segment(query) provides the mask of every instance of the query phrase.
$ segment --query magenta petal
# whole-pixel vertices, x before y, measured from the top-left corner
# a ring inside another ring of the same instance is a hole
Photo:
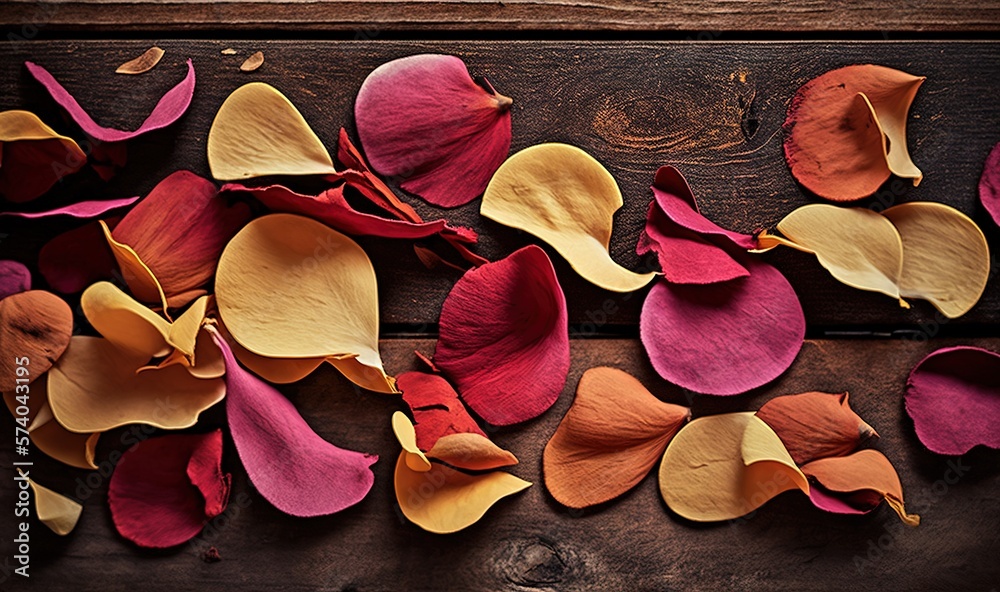
[[[43,246],[39,253],[39,271],[51,289],[62,294],[74,294],[80,292],[96,281],[112,278],[118,270],[118,266],[100,226],[96,220],[56,236]],[[109,221],[109,227],[115,225]]]
[[[167,548],[187,542],[201,531],[206,521],[220,514],[228,502],[231,477],[221,471],[223,442],[221,429],[204,435],[171,435],[149,439],[141,442],[123,454],[110,480],[108,499],[114,524],[121,535],[139,546],[153,548]]]
[[[140,195],[135,197],[104,200],[83,201],[50,210],[38,212],[0,212],[0,217],[4,216],[17,217],[31,219],[44,218],[63,215],[83,219],[98,217],[110,211],[131,205],[140,199]]]
[[[909,375],[905,395],[905,407],[914,424],[918,438],[930,451],[947,455],[962,455],[978,445],[1000,450],[1000,355],[982,348],[963,346],[940,349],[930,354],[915,366]]]
[[[680,386],[699,393],[718,395],[739,394],[767,383],[780,375],[791,365],[802,345],[805,333],[805,320],[797,295],[787,280],[775,267],[746,256],[743,263],[750,272],[749,277],[703,286],[674,284],[659,282],[652,288],[643,305],[640,320],[640,336],[654,368],[664,378]]]
[[[125,131],[112,128],[103,127],[96,123],[70,93],[44,68],[29,61],[24,63],[29,72],[49,93],[52,97],[70,116],[84,132],[96,140],[109,143],[126,141],[148,132],[167,127],[179,119],[189,107],[195,89],[195,72],[191,59],[187,60],[188,71],[186,77],[163,96],[143,123],[135,131]]]
[[[433,362],[453,381],[464,402],[484,420],[495,425],[509,425],[536,417],[552,406],[563,389],[570,365],[567,310],[565,298],[549,258],[541,248],[533,245],[521,249],[504,259],[468,271],[455,285],[444,302],[440,319],[439,338]]]
[[[306,517],[332,514],[360,502],[373,486],[374,476],[370,466],[378,460],[378,456],[342,449],[324,440],[312,430],[285,396],[238,365],[228,343],[215,331],[212,338],[222,351],[225,360],[227,393],[226,408],[230,430],[238,452],[251,481],[264,498],[280,510],[293,516]]]
[[[982,205],[990,215],[996,224],[1000,225],[1000,142],[991,151],[986,160],[981,178],[979,184],[979,194]]]
[[[698,209],[694,195],[684,177],[674,166],[664,166],[657,170],[652,188],[655,202],[666,216],[675,223],[703,237],[721,240],[723,244],[727,244],[744,250],[755,249],[757,245],[754,236],[723,229],[703,216]]]
[[[840,494],[829,491],[817,483],[810,483],[810,500],[815,507],[830,513],[860,515],[869,513],[880,505],[882,499],[877,493],[865,491],[847,494]]]
[[[471,78],[463,61],[454,55],[422,54],[398,59],[384,64],[370,73],[359,91],[355,106],[356,124],[363,148],[373,168],[381,174],[403,178],[400,186],[439,206],[454,207],[467,203],[484,192],[491,177],[508,155],[511,139],[510,100],[480,86]]]
[[[414,418],[417,444],[422,451],[429,451],[441,437],[458,433],[473,433],[487,437],[475,421],[468,413],[452,386],[443,378],[438,375],[412,371],[401,374],[397,377],[397,387],[401,390],[403,399],[410,408]]]
[[[23,292],[31,289],[31,276],[30,272],[26,266],[19,262],[11,260],[0,260],[0,300],[9,296]]]

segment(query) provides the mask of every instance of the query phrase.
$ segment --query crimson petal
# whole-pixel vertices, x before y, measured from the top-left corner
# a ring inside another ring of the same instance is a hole
[[[11,260],[0,260],[0,300],[9,296],[26,291],[31,289],[31,276],[30,272],[26,266],[19,262]]]
[[[94,282],[111,278],[118,272],[117,263],[99,224],[95,221],[57,235],[44,245],[39,253],[39,271],[53,290],[62,294],[72,294],[80,292]],[[110,227],[114,227],[116,219],[106,221]]]

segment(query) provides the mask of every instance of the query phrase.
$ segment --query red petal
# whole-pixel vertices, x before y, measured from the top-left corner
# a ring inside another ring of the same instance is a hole
[[[411,409],[415,422],[415,428],[418,447],[425,452],[431,449],[442,436],[458,433],[474,433],[487,437],[467,411],[452,386],[442,377],[421,372],[407,372],[397,376],[397,386],[402,392],[403,399]]]
[[[482,418],[493,425],[508,425],[537,417],[555,402],[563,388],[570,364],[566,301],[549,258],[541,248],[532,245],[519,250],[502,260],[470,270],[458,281],[445,300],[440,319],[440,335],[434,359],[438,367],[454,381],[464,401]]]
[[[341,127],[338,144],[338,160],[350,170],[342,172],[342,178],[349,184],[354,187],[373,203],[397,218],[417,223],[423,222],[421,218],[410,205],[400,200],[384,182],[373,174],[364,158],[350,140],[345,129]]]
[[[59,139],[27,140],[8,142],[0,142],[2,149],[0,172],[0,197],[14,203],[22,203],[30,201],[44,194],[54,185],[65,177],[79,170],[86,162],[86,158],[78,148],[70,149]]]
[[[72,294],[80,292],[94,282],[111,278],[118,272],[117,264],[99,224],[95,221],[58,235],[43,246],[39,253],[39,271],[53,290],[63,294]],[[114,227],[114,223],[117,219],[107,221],[110,228]]]
[[[0,300],[9,296],[26,291],[31,289],[31,276],[30,272],[26,266],[19,262],[11,260],[0,260]]]
[[[354,107],[358,133],[373,168],[385,175],[402,177],[401,186],[436,205],[452,208],[467,203],[482,193],[494,173],[507,156],[511,144],[510,101],[474,83],[461,59],[448,55],[422,54],[402,58],[382,65],[369,75],[360,90]]]

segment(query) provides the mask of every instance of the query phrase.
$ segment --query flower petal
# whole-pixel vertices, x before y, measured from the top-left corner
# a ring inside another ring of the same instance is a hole
[[[703,286],[657,282],[644,302],[640,318],[640,337],[654,367],[662,377],[682,387],[704,394],[721,395],[739,394],[767,383],[779,376],[792,364],[802,346],[806,325],[797,295],[785,277],[774,266],[746,256],[741,262],[750,272],[749,277]]]
[[[28,384],[49,370],[66,350],[73,332],[73,314],[67,303],[52,293],[42,290],[30,290],[9,296],[0,301],[0,348],[5,354],[0,359],[0,392],[13,391],[20,384]],[[29,376],[23,377],[18,371],[17,360],[27,357]],[[25,377],[29,382],[23,382]]]
[[[208,520],[221,514],[228,502],[231,476],[221,470],[223,442],[221,429],[207,434],[170,435],[144,440],[124,453],[111,476],[108,498],[112,519],[118,532],[128,540],[142,547],[153,548],[168,548],[187,542],[198,534]]]
[[[218,180],[228,181],[273,175],[305,175],[332,174],[336,172],[329,153],[292,103],[278,90],[265,83],[253,82],[239,88],[230,94],[217,113],[210,129],[207,144],[209,166],[213,177]]]
[[[602,288],[618,292],[630,292],[645,286],[655,277],[655,273],[638,274],[621,267],[612,260],[608,251],[612,229],[613,215],[623,204],[621,193],[613,177],[597,160],[579,148],[564,144],[550,143],[532,146],[513,155],[497,170],[485,192],[481,208],[481,215],[497,222],[529,233],[548,243],[559,252],[582,277]]]
[[[179,119],[189,107],[195,89],[195,71],[191,59],[187,61],[188,72],[185,78],[162,97],[149,115],[135,131],[125,131],[98,125],[67,90],[44,68],[31,62],[25,62],[28,71],[48,92],[52,97],[69,115],[86,134],[99,141],[110,143],[126,141],[146,133],[169,126]]]
[[[214,340],[225,356],[228,394],[226,407],[230,430],[239,455],[252,483],[263,496],[278,509],[293,516],[306,517],[332,514],[360,502],[372,487],[375,478],[370,466],[378,460],[378,456],[342,449],[324,440],[311,429],[288,399],[272,387],[254,377],[239,366],[225,340],[216,331]]]
[[[111,278],[118,270],[116,260],[105,236],[101,224],[115,224],[117,219],[106,221],[94,221],[55,236],[40,249],[38,263],[39,271],[51,288],[62,294],[77,294],[95,281]]]
[[[546,488],[560,504],[573,508],[584,508],[614,499],[636,486],[649,472],[663,453],[671,439],[690,417],[690,408],[659,401],[632,375],[614,368],[599,367],[587,370],[581,378],[573,404],[545,448],[543,462]]]
[[[21,476],[27,480],[32,489],[35,505],[35,513],[38,519],[55,533],[61,536],[68,535],[75,527],[84,508],[81,504],[69,498],[47,488],[28,478],[23,472]]]
[[[145,263],[131,247],[115,240],[108,225],[103,220],[99,220],[100,227],[103,232],[108,245],[117,263],[122,277],[135,298],[143,303],[159,305],[166,315],[169,305],[167,297],[156,277]]]
[[[170,322],[126,294],[109,282],[97,282],[85,290],[81,296],[80,304],[84,314],[91,326],[105,338],[117,346],[131,350],[148,358],[167,356],[172,349],[168,339],[170,331]]]
[[[878,438],[878,434],[851,409],[848,402],[848,393],[834,394],[818,392],[809,392],[800,394],[780,396],[770,400],[757,411],[756,415],[775,431],[795,462],[800,465],[823,457],[847,455],[864,444]]]
[[[794,177],[809,190],[822,197],[835,201],[852,201],[871,195],[893,174],[914,180],[914,186],[922,180],[922,174],[909,158],[906,141],[906,122],[911,103],[924,78],[880,66],[867,64],[849,66],[830,71],[810,81],[799,89],[792,101],[784,126],[788,134],[784,146],[785,156]]]
[[[431,463],[417,445],[417,438],[413,423],[410,420],[404,413],[397,411],[392,415],[392,425],[394,433],[405,454],[405,461],[408,467],[412,470],[422,472],[431,470]]]
[[[402,392],[403,399],[410,408],[416,423],[416,443],[421,450],[428,451],[444,436],[460,433],[471,433],[486,437],[486,435],[466,410],[452,386],[442,377],[421,372],[406,372],[397,377],[397,385]]]
[[[30,423],[28,429],[32,444],[39,450],[51,457],[70,466],[85,469],[98,469],[94,462],[96,446],[100,433],[77,433],[69,431],[55,420],[48,402],[47,387],[47,376],[43,375],[36,380],[27,399],[28,415]],[[3,396],[9,410],[14,414],[17,407],[22,404],[16,392],[6,392]]]
[[[986,160],[979,184],[979,195],[981,203],[996,224],[1000,226],[1000,142],[993,147]]]
[[[288,214],[274,214],[253,220],[230,241],[219,262],[215,287],[219,310],[227,329],[238,342],[253,353],[270,358],[325,358],[348,378],[360,386],[379,392],[395,393],[394,380],[385,374],[378,350],[378,295],[374,271],[365,252],[349,238],[313,220]]]
[[[106,200],[82,201],[65,206],[45,211],[35,212],[0,212],[0,217],[7,216],[28,219],[36,219],[57,216],[66,216],[84,219],[97,217],[116,209],[129,206],[139,200],[140,196]]]
[[[480,471],[515,465],[519,462],[512,453],[499,447],[485,436],[475,433],[453,433],[441,437],[427,453],[428,457],[457,468],[475,471]]]
[[[797,467],[774,432],[751,412],[710,416],[694,419],[680,430],[667,447],[659,472],[661,495],[670,509],[684,518],[700,522],[709,522],[735,519],[754,511],[775,496],[785,491],[797,489],[809,494],[809,486],[804,475]]]
[[[486,89],[474,81],[460,58],[448,55],[420,54],[397,59],[382,65],[369,74],[358,93],[355,105],[355,118],[361,142],[375,170],[384,175],[402,178],[400,186],[438,206],[455,207],[469,202],[482,193],[493,174],[507,156],[511,141],[510,99],[498,94],[485,82]]]
[[[0,300],[9,296],[23,292],[31,289],[31,274],[27,267],[22,263],[11,260],[0,260]]]
[[[160,47],[152,46],[141,55],[120,65],[115,71],[115,73],[133,75],[141,74],[152,70],[159,62],[162,58],[165,52]]]
[[[39,197],[65,176],[78,170],[87,162],[87,156],[73,139],[58,134],[32,113],[18,110],[0,112],[0,149],[2,153],[0,160],[0,197],[14,203],[23,203]]]
[[[435,363],[455,383],[462,398],[481,418],[494,425],[510,425],[536,417],[552,406],[563,389],[570,365],[567,310],[564,296],[551,263],[542,248],[532,245],[519,250],[502,260],[469,270],[455,285],[445,300],[441,313]]]
[[[1000,450],[1000,431],[996,430],[1000,422],[1000,355],[982,348],[970,347],[952,347],[937,350],[920,361],[910,372],[905,393],[905,405],[908,415],[912,418],[918,438],[928,449],[939,454],[959,456],[980,445]]]
[[[880,452],[867,448],[846,456],[825,458],[816,460],[801,467],[803,473],[811,480],[819,483],[825,490],[834,494],[854,494],[866,491],[873,492],[884,499],[897,514],[904,523],[910,526],[917,526],[920,522],[920,517],[906,513],[903,500],[902,487],[897,474],[890,461]]]

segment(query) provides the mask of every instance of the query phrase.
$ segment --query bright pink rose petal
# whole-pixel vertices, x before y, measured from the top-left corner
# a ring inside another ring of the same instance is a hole
[[[358,93],[355,106],[356,125],[362,145],[374,169],[384,175],[402,178],[401,186],[438,206],[455,207],[467,203],[482,193],[494,173],[508,155],[511,141],[510,99],[496,94],[492,87],[483,88],[471,78],[463,61],[453,55],[421,54],[398,59],[384,64],[370,73]]]
[[[749,277],[703,286],[674,284],[659,282],[652,288],[643,305],[640,320],[640,336],[654,368],[664,378],[680,386],[699,393],[717,395],[735,395],[766,384],[781,374],[791,365],[802,345],[805,333],[805,320],[797,295],[787,280],[776,268],[748,256],[740,262],[750,271]]]
[[[43,246],[39,253],[38,270],[53,290],[62,294],[74,294],[80,292],[94,282],[112,278],[118,271],[117,263],[98,222],[94,221],[56,236]],[[117,221],[116,218],[106,221],[112,229]]]
[[[226,407],[230,431],[238,452],[251,481],[264,498],[280,510],[293,516],[306,517],[332,514],[360,502],[373,486],[374,476],[370,466],[378,460],[378,456],[342,449],[324,440],[312,430],[285,396],[238,365],[229,346],[216,331],[212,337],[222,351],[225,360],[227,393]]]
[[[909,376],[905,396],[905,407],[914,424],[918,438],[930,451],[947,455],[962,455],[978,445],[1000,450],[1000,354],[980,348],[964,346],[940,349],[930,354],[914,367]]]
[[[169,435],[142,441],[123,454],[110,480],[108,499],[114,524],[121,535],[141,547],[166,548],[184,543],[196,536],[208,520],[222,513],[228,502],[231,476],[221,471],[223,442],[221,429],[204,435]]]
[[[461,397],[474,412],[493,425],[507,425],[522,422],[540,415],[554,403],[563,389],[570,365],[566,301],[549,258],[541,248],[533,245],[521,249],[502,260],[470,270],[457,282],[445,300],[440,318],[440,334],[433,362],[456,384]]]
[[[397,386],[402,393],[402,397],[413,413],[418,448],[424,451],[429,451],[442,436],[459,433],[474,433],[487,437],[459,400],[458,394],[445,379],[437,375],[414,371],[403,373],[397,377]]]
[[[195,72],[191,59],[187,61],[188,71],[186,77],[163,96],[143,123],[135,131],[125,131],[112,128],[103,127],[96,123],[70,93],[44,68],[29,61],[24,63],[29,72],[49,93],[52,97],[70,116],[85,133],[98,141],[110,143],[126,141],[148,132],[167,127],[179,119],[187,111],[193,96],[195,85]]]
[[[990,215],[996,224],[1000,226],[1000,142],[991,151],[987,158],[979,184],[979,194],[982,205]]]
[[[0,217],[4,216],[34,219],[58,216],[66,216],[83,219],[94,218],[116,209],[129,206],[139,200],[140,196],[135,197],[104,200],[83,201],[50,210],[37,212],[0,212]]]
[[[31,276],[30,272],[26,266],[19,262],[11,260],[0,260],[0,299],[32,289],[31,288]]]

